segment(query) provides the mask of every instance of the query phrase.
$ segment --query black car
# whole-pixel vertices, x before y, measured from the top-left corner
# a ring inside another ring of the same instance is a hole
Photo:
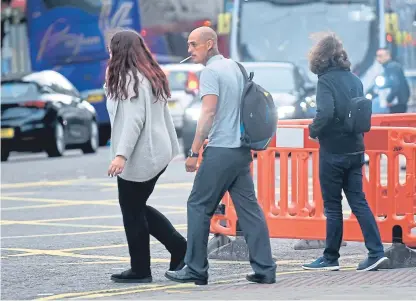
[[[254,72],[254,76],[253,80],[271,93],[277,108],[279,120],[286,119],[296,119],[313,118],[316,113],[316,106],[315,97],[316,91],[315,84],[312,83],[305,73],[294,64],[286,62],[242,62],[242,64],[248,72]],[[194,99],[186,109],[183,118],[183,129],[182,133],[184,155],[187,156],[188,152],[192,145],[195,133],[196,125],[200,114],[201,102],[200,98],[196,95]]]
[[[46,151],[50,157],[62,156],[66,149],[80,148],[85,153],[95,153],[98,147],[99,132],[96,117],[96,112],[92,105],[81,98],[78,90],[62,75],[56,71],[46,70],[47,71],[36,72],[24,75],[2,78],[1,89],[1,161],[7,161],[10,151],[33,152]]]

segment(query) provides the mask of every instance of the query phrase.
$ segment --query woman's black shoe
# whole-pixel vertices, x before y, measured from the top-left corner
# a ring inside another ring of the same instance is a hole
[[[111,275],[111,279],[115,282],[130,283],[148,283],[152,282],[152,277],[151,275],[143,277],[144,276],[140,276],[136,273],[130,269],[128,270],[121,272],[123,273],[115,274]]]

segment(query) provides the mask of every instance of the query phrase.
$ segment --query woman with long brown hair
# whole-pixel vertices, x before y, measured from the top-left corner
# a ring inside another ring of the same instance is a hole
[[[118,32],[112,37],[109,47],[110,58],[106,74],[105,87],[107,98],[107,106],[111,123],[111,154],[113,159],[107,172],[110,177],[117,176],[118,194],[131,261],[131,268],[119,274],[112,275],[111,280],[118,282],[131,282],[146,283],[152,281],[150,262],[149,233],[161,242],[171,254],[170,270],[181,269],[184,265],[183,261],[186,250],[186,239],[178,233],[168,219],[160,212],[146,203],[152,192],[159,177],[166,169],[171,160],[179,153],[179,146],[173,122],[167,106],[167,99],[171,96],[166,76],[152,56],[142,37],[137,32],[130,30],[123,30]]]

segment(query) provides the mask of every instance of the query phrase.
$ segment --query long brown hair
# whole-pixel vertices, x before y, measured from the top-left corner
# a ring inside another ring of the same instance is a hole
[[[132,80],[130,76],[127,84],[127,76],[130,71],[134,79],[133,90],[135,94],[134,98],[137,98],[139,93],[139,79],[137,75],[137,71],[149,80],[152,88],[152,93],[157,99],[166,101],[171,96],[167,78],[157,62],[152,56],[150,51],[141,36],[136,32],[132,30],[122,30],[115,33],[111,39],[109,49],[111,56],[108,63],[106,81],[108,96],[117,100],[126,100],[128,97],[128,86]]]
[[[347,54],[340,39],[333,33],[317,33],[312,37],[317,41],[310,51],[309,56],[309,67],[311,71],[315,74],[322,74],[327,70],[332,67],[338,67],[342,69],[349,70],[351,65]]]

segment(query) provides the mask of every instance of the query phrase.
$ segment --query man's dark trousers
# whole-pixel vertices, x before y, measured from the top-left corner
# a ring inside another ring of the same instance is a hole
[[[187,272],[199,278],[208,278],[207,246],[209,233],[210,221],[216,208],[225,193],[229,191],[238,216],[239,222],[249,249],[251,265],[255,273],[275,278],[276,265],[272,258],[269,233],[263,212],[256,199],[253,181],[250,172],[250,164],[252,160],[250,149],[244,148],[232,148],[212,147],[208,146],[203,153],[203,159],[195,177],[194,184],[187,205],[188,232],[187,239],[187,250],[185,260]]]
[[[369,257],[377,258],[384,256],[384,251],[379,232],[373,213],[369,207],[364,195],[362,183],[362,167],[364,163],[364,153],[344,154],[332,154],[321,149],[319,157],[319,175],[322,194],[324,202],[325,214],[327,219],[326,226],[326,247],[324,251],[324,258],[331,263],[340,257],[339,250],[341,246],[343,232],[342,189],[344,192],[352,212],[356,217],[360,225],[362,231],[366,246],[369,251]]]

